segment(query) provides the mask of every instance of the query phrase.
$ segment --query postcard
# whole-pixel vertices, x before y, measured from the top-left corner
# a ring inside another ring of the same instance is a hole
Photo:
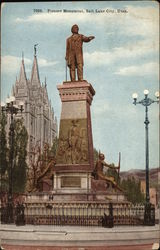
[[[27,205],[42,193],[44,204],[53,216],[74,216],[78,215],[90,216],[87,222],[80,223],[97,226],[104,224],[96,219],[93,224],[91,216],[105,216],[106,211],[111,211],[110,202],[130,202],[134,205],[138,202],[151,202],[156,208],[156,217],[158,221],[158,198],[159,146],[159,22],[159,5],[157,1],[87,1],[43,2],[3,2],[1,7],[1,106],[7,117],[7,126],[1,118],[1,128],[6,125],[6,133],[2,128],[0,134],[7,137],[2,142],[1,156],[3,160],[1,166],[1,180],[2,192],[6,193],[4,200],[10,203],[14,198],[13,192],[27,194]],[[123,191],[129,185],[124,182],[130,179],[139,191],[133,191],[134,197]],[[75,216],[73,221],[67,217],[61,220],[55,219],[54,223],[65,223],[81,225]],[[12,130],[11,122],[23,117],[23,123],[16,124]],[[73,203],[77,212],[71,212],[69,202]],[[109,175],[108,168],[115,169],[116,175]],[[60,212],[56,212],[58,202],[68,204],[60,206]],[[36,220],[37,225],[45,223],[42,217]],[[153,239],[149,241],[145,238],[146,245],[154,243]],[[34,213],[44,213],[42,207]],[[28,224],[33,223],[32,218],[28,217]],[[52,149],[53,159],[47,152]],[[95,205],[96,201],[100,204],[97,211]],[[27,209],[27,217],[33,212]],[[10,244],[1,239],[4,245]],[[7,198],[9,193],[12,198]],[[11,168],[15,169],[13,174]],[[143,195],[139,196],[140,191]]]

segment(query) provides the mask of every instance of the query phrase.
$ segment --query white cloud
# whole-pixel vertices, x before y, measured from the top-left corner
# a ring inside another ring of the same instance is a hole
[[[5,73],[13,73],[13,72],[17,73],[20,69],[21,62],[22,58],[9,55],[6,55],[1,57],[1,64],[2,72]],[[48,67],[53,66],[59,62],[55,61],[47,61],[46,59],[40,58],[39,57],[38,62],[39,67]],[[27,58],[24,58],[24,63],[27,68],[26,71],[28,71],[28,66],[32,65],[33,61]]]
[[[149,6],[143,7],[139,7],[127,6],[127,7],[129,14],[129,22],[127,26],[126,24],[126,30],[125,30],[129,35],[129,33],[139,35],[141,35],[145,37],[149,35],[151,37],[159,37],[159,13],[158,2],[157,4],[157,8]]]
[[[100,66],[110,64],[122,59],[136,58],[138,57],[139,58],[144,56],[146,57],[147,55],[158,51],[158,45],[154,43],[153,44],[151,40],[146,40],[138,42],[135,44],[126,44],[126,46],[124,47],[116,47],[109,51],[95,51],[91,53],[86,52],[85,54],[84,52],[84,59],[87,64],[94,67],[95,66],[99,65]]]
[[[16,21],[18,23],[32,22],[37,23],[56,24],[65,24],[67,23],[72,24],[74,19],[76,24],[76,22],[83,22],[91,20],[90,17],[91,17],[90,14],[74,13],[62,13],[64,12],[56,13],[51,13],[45,12],[47,13],[32,14],[34,15],[29,16],[26,18],[16,18],[15,22]],[[96,16],[95,17],[96,19]]]
[[[38,61],[38,65],[41,67],[46,67],[53,66],[59,63],[57,62],[59,61],[48,61],[45,59],[39,58]]]
[[[108,64],[113,61],[113,57],[111,53],[109,52],[97,51],[95,51],[91,53],[85,52],[84,54],[84,58],[85,64],[87,64],[91,66],[95,66],[99,65],[99,66]]]
[[[159,71],[159,67],[158,63],[152,62],[148,62],[150,63],[146,63],[141,65],[135,65],[121,68],[116,72],[114,73],[118,75],[129,76],[140,75],[138,76],[151,75],[158,75]]]
[[[2,56],[1,59],[1,64],[2,72],[5,73],[9,73],[18,72],[16,71],[20,70],[21,60],[23,60],[19,57],[11,56],[12,55],[8,55],[6,56]],[[26,58],[24,58],[25,62],[25,65],[29,65],[33,62],[30,59]]]
[[[64,24],[70,25],[74,23],[87,23],[96,24],[96,26],[100,25],[106,28],[114,24],[114,28],[119,27],[118,32],[129,35],[129,36],[140,35],[144,37],[148,37],[152,38],[156,36],[158,39],[159,27],[159,12],[158,8],[156,8],[149,6],[144,7],[131,6],[131,5],[124,8],[129,12],[125,13],[117,13],[117,10],[113,8],[114,13],[109,13],[105,12],[100,14],[94,13],[86,13],[86,11],[84,8],[83,13],[64,13],[63,11],[59,13],[51,13],[45,12],[37,14],[34,14],[25,18],[19,18],[19,17],[15,19],[16,23],[34,23],[55,24],[61,24],[66,25]]]

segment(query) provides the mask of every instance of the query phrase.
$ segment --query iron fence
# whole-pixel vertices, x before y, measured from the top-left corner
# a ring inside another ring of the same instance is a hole
[[[1,223],[4,224],[9,224],[13,223],[17,225],[17,226],[24,225],[25,225],[25,208],[23,204],[17,204],[16,206],[12,206],[12,207],[7,204],[3,206],[2,205],[0,211]]]
[[[114,225],[144,225],[145,206],[140,204],[136,205],[126,203],[122,204],[116,203],[118,204],[106,203],[94,203],[90,202],[86,203],[57,203],[51,202],[45,204],[37,203],[33,203],[27,204],[25,211],[25,218],[27,224],[38,224],[61,225],[71,225],[94,226],[102,226],[111,227]],[[155,225],[155,209],[154,205],[151,205],[151,225]]]
[[[19,204],[13,208],[13,215],[14,221],[12,222],[18,225],[30,224],[37,225],[60,225],[89,226],[112,227],[115,225],[145,225],[144,221],[145,213],[145,205],[135,205],[127,203],[118,204],[95,202],[77,203],[79,202],[71,203],[57,203],[51,202],[47,203],[41,202],[34,203],[26,203],[25,205]],[[1,209],[1,223],[7,224],[10,212],[8,206],[2,206]],[[155,225],[155,209],[154,205],[150,205],[151,212],[150,225]]]

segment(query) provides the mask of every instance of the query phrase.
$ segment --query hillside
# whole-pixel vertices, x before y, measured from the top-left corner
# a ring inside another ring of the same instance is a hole
[[[130,178],[134,177],[137,180],[145,180],[145,170],[139,169],[132,169],[132,170],[120,172],[121,181],[122,179],[126,179],[130,177]],[[152,168],[151,170],[150,168],[150,173],[149,177],[150,181],[150,186],[157,186],[158,184],[158,171],[160,176],[160,169],[158,168]]]

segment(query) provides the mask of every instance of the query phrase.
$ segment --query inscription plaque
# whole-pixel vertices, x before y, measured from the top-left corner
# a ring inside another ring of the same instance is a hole
[[[68,176],[64,177],[61,177],[61,186],[62,188],[67,187],[75,187],[80,188],[81,186],[81,178],[77,176],[76,177],[72,176]]]

